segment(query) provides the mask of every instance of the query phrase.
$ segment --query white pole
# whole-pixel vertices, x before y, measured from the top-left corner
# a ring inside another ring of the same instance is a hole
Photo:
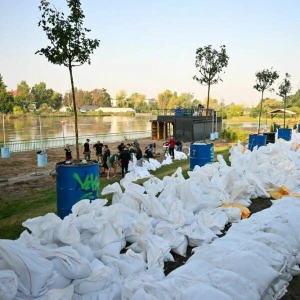
[[[3,114],[3,129],[4,143],[4,147],[6,147],[6,143],[5,132],[5,126],[4,113]]]
[[[216,112],[216,126],[215,131],[218,132],[217,127],[217,110]]]

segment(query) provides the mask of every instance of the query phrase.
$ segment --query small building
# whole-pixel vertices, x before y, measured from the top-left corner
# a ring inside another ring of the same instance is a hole
[[[173,114],[168,111],[168,115],[158,115],[157,120],[151,120],[152,134],[152,140],[167,140],[172,134],[176,140],[180,140],[184,142],[193,142],[203,140],[204,136],[204,129],[206,125],[206,134],[205,138],[210,138],[210,133],[218,131],[221,131],[222,125],[222,121],[221,117],[217,117],[217,113],[213,110],[209,108],[207,118],[206,115],[206,110],[201,108],[196,111],[191,109],[184,110],[177,108],[179,109],[173,110]]]
[[[89,111],[98,111],[96,110],[100,107],[99,106],[93,105],[86,105],[88,106],[83,106],[80,108],[80,112],[83,113],[85,113]]]
[[[124,108],[108,107],[100,107],[96,109],[96,111],[100,111],[100,110],[104,113],[133,113],[135,114],[136,112],[134,109],[130,108]]]
[[[71,111],[72,110],[70,106],[62,106],[59,110],[59,112],[64,112]]]

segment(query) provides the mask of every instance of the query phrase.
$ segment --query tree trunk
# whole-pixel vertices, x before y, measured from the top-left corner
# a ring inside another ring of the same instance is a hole
[[[284,130],[286,127],[286,94],[284,97]]]
[[[77,111],[75,95],[75,90],[73,78],[72,67],[71,63],[69,63],[69,70],[71,83],[72,91],[73,105],[75,120],[75,129],[76,147],[76,159],[78,160],[80,159],[79,155],[79,151],[78,134],[78,122]]]
[[[204,134],[203,139],[205,143],[206,140],[206,132],[207,128],[208,112],[209,107],[210,93],[210,83],[208,83],[208,94],[206,108],[206,114],[204,126]]]
[[[260,129],[261,117],[262,111],[263,97],[264,91],[262,91],[261,103],[260,107],[259,116],[258,131],[258,135],[260,133]]]

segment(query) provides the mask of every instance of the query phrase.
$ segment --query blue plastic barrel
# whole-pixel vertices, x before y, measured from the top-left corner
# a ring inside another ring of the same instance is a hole
[[[10,152],[8,147],[2,147],[1,150],[1,157],[4,158],[9,158],[10,156]]]
[[[300,133],[300,124],[298,124],[297,129],[298,129],[298,133]]]
[[[47,153],[43,152],[38,154],[37,153],[38,167],[44,167],[48,165],[47,162]]]
[[[192,171],[196,165],[200,166],[201,167],[208,163],[213,163],[214,159],[214,145],[213,143],[209,144],[199,144],[195,143],[190,145],[190,170]]]
[[[253,148],[257,146],[259,148],[261,146],[265,146],[266,144],[267,136],[263,134],[250,134],[249,137],[248,149],[251,151],[253,150]]]
[[[99,190],[100,186],[99,177],[99,167],[98,163],[83,165],[68,165],[63,162],[56,164],[56,171],[57,175],[56,179],[57,195],[57,213],[59,217],[63,219],[63,218],[71,213],[71,209],[74,204],[83,199],[87,199],[94,200],[99,198]]]
[[[220,138],[219,137],[219,133],[218,132],[214,132],[215,138],[216,139]]]
[[[215,140],[215,134],[214,133],[210,133],[210,140]]]
[[[291,139],[292,133],[292,129],[280,129],[279,127],[278,132],[278,139],[280,138],[286,140],[286,141],[290,141]]]

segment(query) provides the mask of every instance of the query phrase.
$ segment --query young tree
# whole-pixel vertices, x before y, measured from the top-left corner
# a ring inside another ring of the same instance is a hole
[[[283,98],[284,106],[284,128],[286,128],[286,110],[287,94],[291,92],[292,88],[290,79],[291,77],[287,72],[283,81],[279,86],[278,90],[278,95]]]
[[[14,98],[12,94],[6,91],[6,84],[5,86],[1,73],[0,75],[0,112],[4,114],[12,113],[13,111],[14,102]]]
[[[271,68],[269,71],[269,69],[265,69],[261,71],[256,72],[255,77],[256,75],[256,84],[252,87],[255,89],[260,92],[261,92],[261,98],[259,114],[258,133],[260,132],[260,127],[262,110],[263,106],[263,98],[265,90],[269,89],[271,92],[274,89],[270,89],[271,87],[275,81],[279,77],[278,73]]]
[[[209,107],[210,95],[210,89],[211,85],[216,84],[223,81],[220,76],[224,73],[223,69],[228,66],[229,58],[226,53],[226,45],[221,45],[219,53],[217,50],[213,49],[211,45],[201,47],[196,50],[195,65],[201,75],[198,78],[196,75],[192,78],[202,85],[208,86],[208,92],[206,108],[206,116],[204,126],[204,135],[203,140],[205,141],[206,137],[206,133],[208,112]]]
[[[82,65],[86,63],[91,64],[90,56],[99,45],[101,40],[95,39],[90,39],[86,37],[86,33],[90,32],[90,29],[84,28],[83,23],[85,16],[81,7],[81,0],[66,0],[70,11],[69,16],[65,17],[65,14],[54,7],[50,8],[50,3],[46,0],[41,0],[39,8],[42,13],[41,20],[38,22],[38,26],[42,28],[51,44],[51,45],[37,51],[36,54],[44,55],[50,63],[62,65],[68,68],[71,82],[72,92],[73,107],[75,118],[76,153],[77,160],[79,160],[78,129],[77,109],[76,105],[74,79],[73,78],[73,68]]]

